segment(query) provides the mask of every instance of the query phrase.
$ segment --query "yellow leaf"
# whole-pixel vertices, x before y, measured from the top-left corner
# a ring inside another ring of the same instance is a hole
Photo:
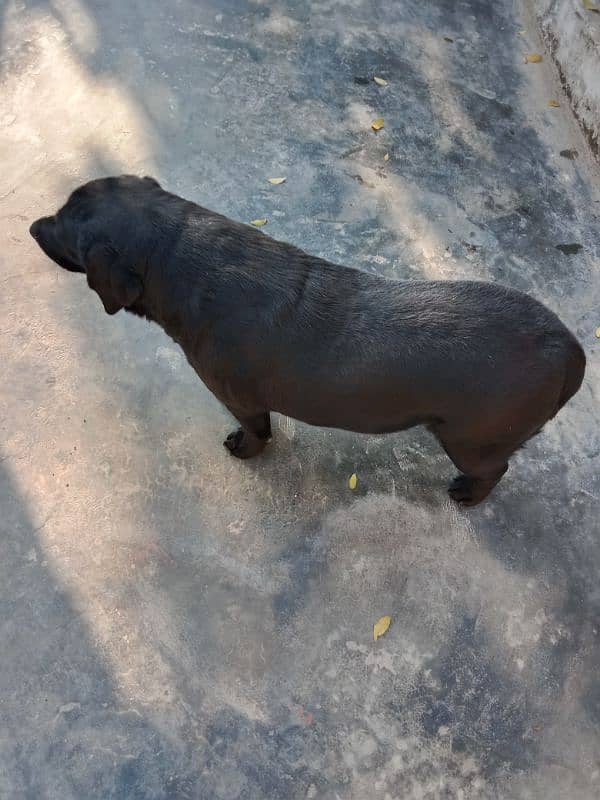
[[[356,473],[353,473],[348,480],[348,485],[351,490],[355,490],[357,486],[358,479]]]
[[[373,80],[374,80],[376,84],[383,87],[388,85],[388,81],[378,76],[374,76]]]
[[[600,7],[595,3],[590,0],[583,0],[583,7],[587,10],[598,13],[600,13]]]
[[[371,123],[371,127],[374,131],[378,131],[384,127],[384,118],[380,117],[376,119]]]
[[[597,329],[596,327],[595,334],[596,338],[599,338],[600,340],[600,327],[598,327]]]
[[[391,616],[387,615],[382,617],[374,624],[373,629],[373,637],[375,642],[386,633],[390,626],[391,622]]]
[[[552,108],[558,108],[561,106],[560,105],[559,101],[554,99],[550,99],[548,103],[548,106]]]
[[[257,227],[261,227],[267,224],[268,221],[267,218],[259,218],[261,219],[256,219],[251,221],[250,224]]]
[[[384,161],[389,161],[390,157],[389,153],[386,153],[384,156]]]
[[[267,179],[270,184],[275,185],[279,185],[285,182],[286,181],[286,177],[271,177]]]
[[[543,56],[541,54],[537,53],[532,53],[530,54],[526,54],[524,58],[524,62],[527,63],[538,63],[542,61],[543,60]]]

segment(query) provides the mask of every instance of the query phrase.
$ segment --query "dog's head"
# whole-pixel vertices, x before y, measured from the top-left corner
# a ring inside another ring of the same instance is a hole
[[[135,225],[150,192],[154,192],[161,187],[154,179],[131,176],[122,176],[96,180],[82,186],[72,193],[67,202],[55,215],[38,219],[30,226],[30,233],[45,253],[60,266],[67,270],[86,274],[88,284],[99,296],[107,313],[112,314],[135,303],[143,294],[142,271],[139,264],[134,263],[134,249],[129,244],[135,240]]]

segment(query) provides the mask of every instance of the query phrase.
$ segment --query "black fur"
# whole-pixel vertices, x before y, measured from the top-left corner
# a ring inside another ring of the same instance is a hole
[[[586,361],[579,343],[552,312],[526,294],[484,282],[391,281],[327,262],[164,191],[154,179],[125,176],[96,180],[77,189],[57,215],[37,220],[30,231],[47,255],[67,270],[83,272],[110,315],[122,308],[158,323],[181,347],[199,376],[243,426],[224,441],[231,454],[244,459],[261,452],[270,436],[270,410],[314,424],[370,433],[387,433],[426,423],[463,474],[450,488],[450,494],[462,504],[480,503],[505,472],[509,456],[548,421],[581,386]]]

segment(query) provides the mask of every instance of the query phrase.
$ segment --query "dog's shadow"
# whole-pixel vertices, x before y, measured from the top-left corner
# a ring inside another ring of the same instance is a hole
[[[411,501],[426,505],[438,505],[446,499],[446,487],[454,468],[430,434],[422,427],[399,433],[373,436],[326,428],[316,428],[274,413],[273,418],[273,440],[262,454],[244,464],[259,480],[270,487],[271,494],[281,497],[284,503],[302,501],[305,505],[308,516],[342,505],[348,505],[355,497],[362,497],[370,493],[400,495]],[[356,485],[349,479],[356,475]]]

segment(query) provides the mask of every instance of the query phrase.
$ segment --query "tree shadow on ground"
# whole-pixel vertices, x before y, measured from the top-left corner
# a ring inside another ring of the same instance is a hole
[[[375,776],[392,762],[391,736],[420,736],[430,749],[424,766],[413,753],[403,768],[408,775],[449,768],[431,742],[444,724],[452,729],[489,780],[532,767],[539,751],[532,742],[516,750],[510,740],[527,732],[532,711],[561,694],[573,659],[589,646],[589,623],[596,611],[592,579],[597,559],[589,541],[573,543],[565,534],[572,526],[592,531],[596,503],[584,495],[558,513],[542,494],[506,479],[492,502],[493,516],[477,511],[471,519],[480,542],[516,581],[549,574],[561,589],[553,613],[574,634],[553,650],[545,639],[539,659],[553,688],[523,705],[523,685],[466,625],[470,588],[463,573],[450,571],[441,557],[434,578],[424,550],[394,568],[413,531],[423,533],[434,518],[442,544],[457,519],[440,503],[444,485],[437,448],[423,435],[366,439],[339,432],[316,431],[281,420],[272,452],[248,466],[226,460],[219,443],[230,422],[159,331],[124,315],[108,321],[73,276],[62,276],[46,311],[63,324],[97,411],[118,427],[120,442],[114,451],[80,432],[71,435],[83,452],[76,463],[92,484],[108,471],[109,517],[98,522],[97,509],[84,509],[80,561],[96,525],[113,538],[115,566],[100,573],[112,593],[97,613],[102,620],[117,607],[141,638],[132,684],[113,674],[127,666],[109,624],[96,645],[80,623],[73,623],[77,642],[58,640],[55,659],[72,663],[78,679],[97,668],[98,651],[110,651],[100,673],[93,736],[136,743],[133,761],[120,751],[96,772],[79,764],[84,789],[103,779],[115,797],[300,797],[313,785],[324,795]],[[560,188],[554,163],[522,106],[523,80],[507,42],[518,30],[504,4],[450,3],[408,8],[405,4],[249,3],[118,4],[102,4],[28,3],[25,9],[68,37],[65,46],[94,80],[114,82],[125,90],[141,127],[151,128],[153,147],[139,160],[153,168],[167,187],[239,219],[269,216],[269,231],[320,255],[394,277],[466,277],[495,279],[531,291],[555,306],[580,303],[580,284],[589,280],[589,261],[575,259],[567,272],[555,244],[580,224],[570,196]],[[408,603],[415,617],[405,636],[417,638],[419,592],[404,585],[413,572],[426,575],[419,589],[434,593],[436,576],[450,613],[434,653],[416,668],[412,695],[394,670],[409,670],[397,654],[364,668],[344,614],[357,624],[379,605]],[[309,621],[324,605],[341,612],[339,640],[332,640],[326,658],[310,637]],[[85,148],[84,177],[129,169],[121,153],[99,144]],[[559,497],[572,494],[573,480],[558,477],[566,462],[561,450],[540,440],[530,452],[547,465]],[[353,567],[374,558],[374,547],[392,564],[376,590]],[[430,674],[462,673],[475,675],[479,694],[474,700],[463,683],[432,688]],[[142,705],[166,674],[174,708]],[[403,523],[388,532],[373,493],[396,497],[386,511]],[[55,613],[42,596],[44,625],[72,617],[67,596]],[[119,722],[114,681],[130,690],[127,715]],[[289,178],[277,194],[264,181],[275,167]],[[349,526],[358,515],[363,525],[338,542],[331,527]],[[480,694],[504,708],[495,729]],[[53,182],[66,194],[72,187],[73,175],[57,171]],[[355,470],[361,478],[351,507],[346,477]],[[28,758],[19,760],[12,782],[27,780]],[[380,135],[369,131],[370,121],[381,113],[387,125]],[[14,738],[22,745],[27,735],[12,711]],[[160,681],[143,662],[148,653],[160,663]],[[376,72],[390,81],[383,91],[370,80]],[[28,63],[36,42],[14,55]],[[89,39],[81,36],[79,14],[87,16]],[[327,677],[322,661],[333,663],[339,677]],[[566,310],[578,323],[587,308]],[[62,760],[41,748],[34,758]],[[80,719],[75,705],[61,717]],[[371,684],[384,692],[380,702],[373,698]],[[377,746],[363,743],[363,727]],[[398,768],[387,780],[399,787]],[[450,604],[455,583],[461,599]],[[487,57],[505,47],[505,57]]]

